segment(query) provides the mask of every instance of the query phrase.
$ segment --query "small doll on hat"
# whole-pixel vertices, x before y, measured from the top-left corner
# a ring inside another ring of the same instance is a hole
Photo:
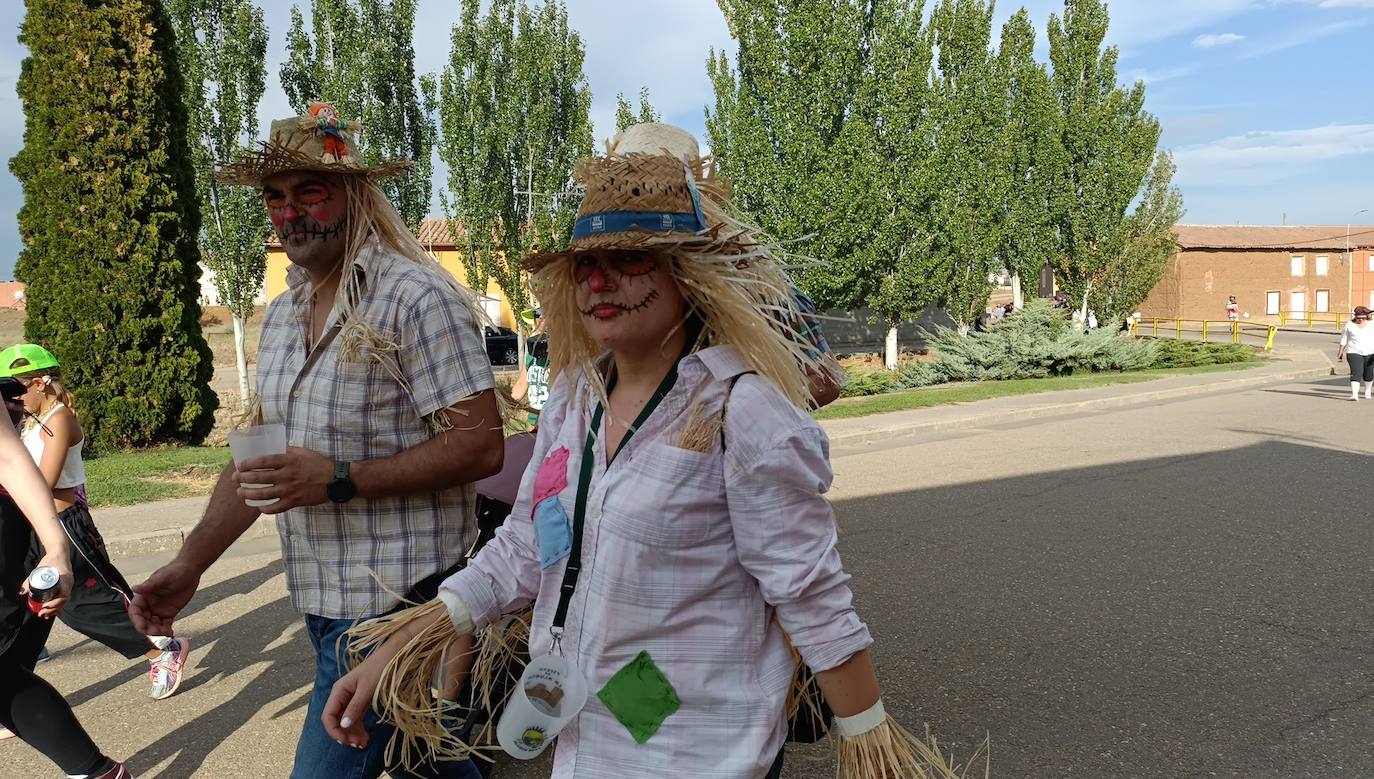
[[[343,137],[343,131],[356,130],[347,120],[343,119],[332,105],[324,102],[317,102],[308,107],[308,114],[315,119],[319,130],[323,135],[322,139],[323,147],[322,162],[329,163],[351,161],[351,156]]]

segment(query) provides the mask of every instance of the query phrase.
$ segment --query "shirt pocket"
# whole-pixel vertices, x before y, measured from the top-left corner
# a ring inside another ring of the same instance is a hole
[[[602,525],[611,532],[651,546],[672,547],[695,546],[721,533],[729,524],[720,451],[698,452],[655,442],[638,449],[611,487],[603,508]]]

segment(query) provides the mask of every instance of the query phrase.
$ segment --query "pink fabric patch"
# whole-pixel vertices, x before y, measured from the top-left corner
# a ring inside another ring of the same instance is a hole
[[[567,485],[567,465],[570,453],[566,447],[560,447],[547,456],[540,467],[535,479],[533,504],[537,505],[547,498],[563,491]]]

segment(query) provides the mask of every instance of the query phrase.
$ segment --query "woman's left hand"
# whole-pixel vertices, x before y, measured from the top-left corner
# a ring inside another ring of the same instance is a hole
[[[52,567],[58,571],[59,579],[55,596],[44,602],[36,615],[42,618],[50,619],[60,613],[68,602],[73,588],[73,576],[68,563],[64,555],[49,555],[44,556],[39,562],[38,567]],[[30,592],[27,578],[21,586],[21,593],[27,596]]]
[[[367,747],[369,736],[363,724],[370,707],[388,658],[375,653],[335,683],[322,714],[322,721],[327,733],[339,743],[361,749]]]

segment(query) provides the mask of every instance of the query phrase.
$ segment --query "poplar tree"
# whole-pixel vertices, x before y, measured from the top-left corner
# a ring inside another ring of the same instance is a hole
[[[49,347],[62,363],[65,380],[77,395],[87,442],[98,451],[172,442],[199,442],[212,429],[217,399],[211,388],[212,357],[200,330],[197,235],[200,223],[191,156],[186,140],[187,117],[171,24],[157,0],[107,0],[97,5],[79,0],[29,0],[19,38],[28,51],[17,86],[25,114],[24,148],[9,163],[25,194],[18,221],[24,246],[15,273],[28,284],[26,339]]]
[[[1116,67],[1119,55],[1115,47],[1102,47],[1110,19],[1103,0],[1065,0],[1063,17],[1052,15],[1048,26],[1052,81],[1057,105],[1059,138],[1065,159],[1051,200],[1058,247],[1053,265],[1058,281],[1085,315],[1088,307],[1102,305],[1104,315],[1109,301],[1101,289],[1118,269],[1130,235],[1127,211],[1140,192],[1154,161],[1161,128],[1157,119],[1144,110],[1145,85],[1140,81],[1128,89],[1119,86]],[[1168,190],[1166,178],[1159,183]],[[1172,171],[1167,165],[1160,172]]]
[[[311,34],[297,5],[291,8],[291,26],[287,36],[287,58],[280,71],[281,85],[295,110],[303,114],[317,99],[333,104],[345,119],[360,121],[359,146],[364,162],[372,165],[384,159],[409,159],[415,164],[407,174],[379,183],[413,232],[417,233],[431,206],[433,149],[435,144],[435,124],[432,118],[435,88],[432,77],[416,77],[414,46],[415,0],[311,0]]]
[[[647,87],[642,87],[639,96],[638,114],[622,92],[617,94],[616,128],[617,134],[632,125],[640,123],[659,122],[661,118],[659,113],[654,110],[649,100],[649,91]]]
[[[214,274],[215,285],[232,318],[241,405],[246,410],[250,403],[245,340],[246,321],[252,316],[255,301],[262,288],[266,266],[265,243],[271,232],[258,192],[240,187],[222,187],[212,178],[215,164],[233,159],[251,148],[258,138],[257,106],[265,90],[268,33],[261,10],[247,0],[171,0],[168,5],[177,32],[179,60],[184,77],[188,132],[195,169],[197,198],[204,217],[199,237],[203,262]]]
[[[585,51],[580,35],[569,26],[566,9],[560,1],[530,6],[522,0],[493,0],[484,16],[480,0],[463,0],[460,23],[453,28],[450,61],[439,78],[440,156],[449,167],[447,191],[440,194],[455,244],[463,253],[470,287],[483,290],[493,278],[517,312],[529,305],[527,280],[519,265],[532,251],[560,249],[569,240],[579,198],[572,187],[572,163],[592,154],[591,96],[583,70]]]

